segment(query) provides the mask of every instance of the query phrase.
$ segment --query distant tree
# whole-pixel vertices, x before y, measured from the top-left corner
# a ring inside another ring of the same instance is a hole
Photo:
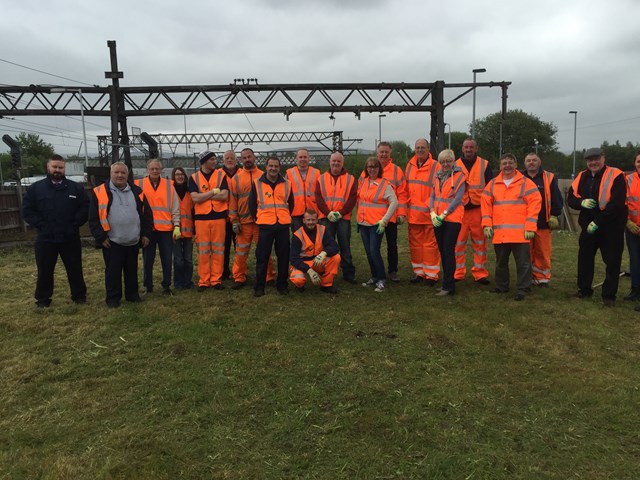
[[[23,132],[17,135],[14,139],[21,145],[21,153],[22,163],[24,171],[23,176],[31,176],[46,173],[46,163],[54,153],[54,149],[52,145],[47,143],[35,134],[28,134]]]
[[[537,149],[540,156],[556,150],[556,140],[557,128],[553,123],[541,121],[537,116],[515,109],[507,112],[504,122],[502,121],[500,112],[491,114],[476,122],[476,139],[479,149],[479,155],[492,160],[492,164],[497,167],[497,160],[499,156],[500,142],[500,127],[502,123],[502,151],[514,154],[520,164],[526,154]]]
[[[412,147],[405,142],[400,140],[395,140],[390,142],[392,146],[392,157],[395,164],[403,168],[405,167],[408,161],[413,155],[413,151]]]
[[[466,132],[454,131],[451,134],[451,149],[455,152],[458,157],[461,155],[461,150],[464,140],[470,137],[470,134]],[[449,148],[449,134],[445,132],[445,148]]]
[[[637,151],[640,150],[640,144],[633,144],[632,142],[628,142],[623,146],[618,140],[612,145],[605,141],[601,146],[605,154],[606,162],[608,165],[617,167],[625,171],[631,171],[635,170],[634,161]]]
[[[555,173],[560,178],[571,178],[573,162],[573,154],[567,155],[556,150],[548,153],[538,153],[542,161],[542,169]],[[578,154],[576,157],[576,170],[580,170],[578,162]],[[524,164],[522,160],[519,165],[522,171],[524,168]]]

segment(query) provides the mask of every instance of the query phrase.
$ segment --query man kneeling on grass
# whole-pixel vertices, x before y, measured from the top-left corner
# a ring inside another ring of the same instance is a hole
[[[291,266],[290,280],[300,292],[304,291],[307,275],[314,285],[321,285],[321,291],[328,293],[337,293],[337,289],[333,285],[334,278],[338,272],[340,261],[339,248],[337,243],[323,225],[318,225],[318,213],[312,209],[307,209],[303,215],[303,226],[294,232],[291,242],[290,260]]]

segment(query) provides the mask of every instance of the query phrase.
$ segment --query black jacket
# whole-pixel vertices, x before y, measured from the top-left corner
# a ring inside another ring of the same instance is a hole
[[[88,214],[89,201],[82,185],[63,177],[61,184],[55,185],[48,177],[32,184],[27,191],[23,199],[22,212],[26,222],[37,229],[39,241],[59,243],[65,242],[75,238],[79,238],[79,227],[86,223]]]
[[[129,184],[132,189],[136,202],[137,210],[140,220],[140,227],[141,229],[140,236],[149,238],[153,230],[153,216],[151,208],[144,194],[142,201],[140,198],[141,188],[134,184]],[[96,248],[102,248],[103,241],[108,238],[108,234],[103,230],[98,213],[98,201],[94,190],[92,190],[89,212],[89,225],[92,235],[94,236]],[[108,197],[107,216],[113,201],[113,195],[110,188],[110,181],[106,180],[105,185]]]

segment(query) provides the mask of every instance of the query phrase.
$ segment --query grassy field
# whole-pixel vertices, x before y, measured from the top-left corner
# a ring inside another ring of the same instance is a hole
[[[604,309],[597,296],[590,300],[574,300],[577,236],[555,232],[553,288],[536,290],[523,302],[514,302],[511,296],[497,296],[470,281],[460,282],[457,296],[435,299],[432,288],[411,286],[405,232],[401,237],[402,281],[381,294],[337,280],[340,295],[330,297],[314,288],[282,298],[269,288],[265,297],[253,299],[251,289],[181,293],[169,299],[155,293],[140,303],[109,311],[104,305],[103,267],[100,253],[87,247],[84,264],[89,287],[89,306],[71,304],[62,268],[58,271],[56,295],[50,310],[36,310],[32,298],[36,275],[32,250],[19,249],[0,251],[3,300],[0,309],[1,354],[0,479],[102,479],[135,478],[292,479],[636,479],[640,471],[640,315],[621,299],[615,309]],[[360,281],[369,277],[359,237],[352,238]],[[629,278],[621,279],[619,294],[628,292]],[[595,277],[603,278],[601,265]]]

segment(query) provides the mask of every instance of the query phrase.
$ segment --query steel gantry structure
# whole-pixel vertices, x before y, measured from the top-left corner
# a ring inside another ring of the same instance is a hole
[[[126,119],[133,117],[179,115],[282,113],[288,118],[295,113],[326,113],[330,115],[343,112],[353,113],[359,118],[364,113],[429,112],[431,117],[430,142],[434,151],[444,149],[444,114],[445,108],[479,87],[501,88],[503,119],[507,109],[507,90],[511,82],[446,83],[442,80],[431,83],[332,83],[310,84],[259,84],[256,79],[238,79],[227,85],[158,86],[121,87],[119,81],[125,76],[118,69],[115,41],[108,41],[112,69],[104,74],[113,83],[107,87],[98,86],[78,88],[46,85],[12,86],[0,86],[0,115],[63,116],[78,116],[82,113],[77,106],[82,102],[84,117],[111,117],[111,157],[113,162],[120,158],[120,147],[130,145]],[[449,88],[461,93],[445,103],[445,92]],[[130,164],[129,148],[124,148],[125,161]]]

